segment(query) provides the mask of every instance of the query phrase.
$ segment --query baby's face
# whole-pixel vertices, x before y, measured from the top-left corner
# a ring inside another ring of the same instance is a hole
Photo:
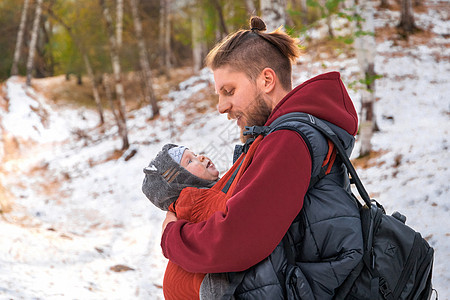
[[[202,155],[197,155],[189,149],[186,149],[183,154],[180,165],[197,177],[207,180],[217,180],[219,175],[219,171],[217,170],[215,166],[210,159]]]

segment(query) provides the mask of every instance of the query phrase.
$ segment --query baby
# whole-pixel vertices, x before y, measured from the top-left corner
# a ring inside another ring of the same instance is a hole
[[[215,166],[210,159],[202,155],[197,155],[186,147],[173,144],[166,144],[157,155],[144,170],[145,176],[142,188],[144,193],[154,205],[163,210],[167,211],[170,205],[176,201],[184,187],[211,188],[217,181],[219,177],[219,173]]]
[[[245,154],[240,155],[230,169],[219,179],[219,173],[211,160],[202,155],[197,155],[185,147],[172,144],[166,144],[158,154],[144,170],[145,176],[142,188],[144,193],[152,203],[162,210],[175,212],[178,219],[182,219],[194,223],[204,221],[217,212],[227,214],[227,208],[226,203],[233,193],[237,183],[249,165],[256,150],[263,137],[259,135],[247,150]],[[165,299],[215,299],[230,298],[239,284],[246,272],[238,272],[230,282],[226,273],[201,274],[197,273],[189,273],[169,260],[164,277],[163,288]]]
[[[216,181],[219,176],[219,172],[214,165],[211,160],[203,155],[198,155],[193,152],[187,148],[183,146],[179,146],[177,147],[173,147],[168,150],[169,155],[180,165],[192,174],[202,179],[207,180]]]
[[[154,205],[163,210],[176,212],[177,218],[193,222],[205,221],[213,213],[219,210],[226,211],[224,194],[210,189],[219,180],[219,172],[210,159],[202,155],[197,155],[186,147],[167,143],[158,154],[144,170],[145,176],[142,188],[143,192]],[[205,274],[189,273],[169,260],[164,276],[163,289],[165,299],[199,299],[199,290]]]

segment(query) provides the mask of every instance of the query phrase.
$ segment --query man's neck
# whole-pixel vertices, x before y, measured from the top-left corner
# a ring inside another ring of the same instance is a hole
[[[271,102],[272,104],[272,111],[278,104],[289,92],[283,89],[276,89],[278,90],[274,90],[272,95],[270,95],[272,100]]]

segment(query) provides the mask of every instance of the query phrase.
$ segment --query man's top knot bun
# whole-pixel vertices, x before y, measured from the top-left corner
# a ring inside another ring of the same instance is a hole
[[[256,31],[254,30],[261,31],[265,31],[266,29],[266,25],[262,19],[256,16],[252,16],[250,20],[250,26],[252,31]]]

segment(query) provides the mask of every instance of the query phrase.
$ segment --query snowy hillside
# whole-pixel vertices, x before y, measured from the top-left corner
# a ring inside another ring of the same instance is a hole
[[[0,98],[0,150],[0,195],[12,195],[11,211],[0,216],[0,299],[162,299],[162,278],[167,261],[162,255],[159,244],[164,213],[155,208],[141,192],[142,170],[166,142],[185,144],[197,152],[207,152],[223,172],[231,165],[232,145],[239,140],[236,125],[219,114],[207,102],[194,100],[201,91],[212,88],[212,74],[204,69],[200,75],[186,80],[161,103],[161,117],[148,122],[148,107],[130,113],[128,126],[131,148],[117,159],[121,143],[114,125],[104,132],[97,127],[98,117],[94,111],[55,104],[36,90],[44,90],[51,79],[35,80],[36,89],[25,88],[23,78],[12,77],[3,86],[4,99]],[[363,164],[358,161],[358,171],[369,192],[384,205],[388,213],[398,210],[407,216],[407,224],[421,232],[435,249],[434,284],[441,299],[450,299],[450,203],[450,156],[449,152],[450,82],[450,28],[449,13],[432,4],[426,12],[417,15],[417,25],[431,32],[426,39],[398,43],[391,39],[379,40],[377,46],[376,72],[384,76],[377,81],[376,91],[378,99],[376,106],[377,121],[381,130],[373,138],[375,156]],[[320,73],[333,70],[340,71],[346,84],[354,81],[358,68],[356,59],[342,54],[337,60],[312,62],[306,54],[294,71],[296,85]],[[381,30],[394,27],[399,12],[378,11],[376,27]],[[349,91],[355,106],[359,107],[358,91]],[[113,124],[113,117],[107,114],[107,124]]]

